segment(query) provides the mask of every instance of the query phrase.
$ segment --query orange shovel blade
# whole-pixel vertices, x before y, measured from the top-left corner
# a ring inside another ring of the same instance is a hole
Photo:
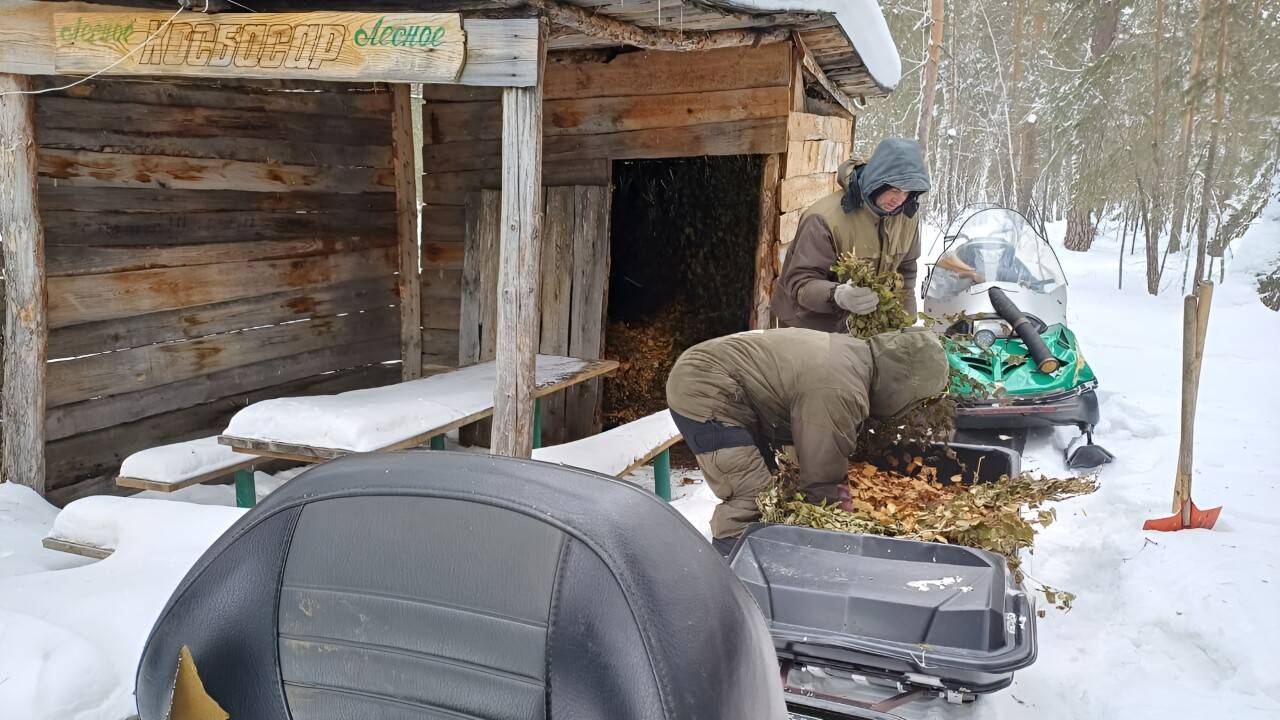
[[[1183,524],[1181,512],[1170,517],[1150,520],[1146,521],[1143,526],[1143,530],[1163,531],[1168,532],[1186,529],[1212,529],[1223,508],[1217,507],[1206,510],[1200,510],[1192,501],[1190,511],[1190,520],[1188,524]]]

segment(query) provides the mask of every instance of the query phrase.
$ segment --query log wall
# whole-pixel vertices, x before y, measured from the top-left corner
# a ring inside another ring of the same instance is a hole
[[[49,498],[61,502],[103,485],[125,455],[146,447],[215,433],[245,403],[287,394],[340,391],[398,380],[399,368],[378,364],[399,359],[398,264],[395,187],[391,143],[392,96],[385,86],[268,81],[170,82],[96,81],[37,97],[36,116],[39,157],[39,202],[46,236],[49,342],[46,457]]]
[[[790,43],[774,43],[755,48],[731,48],[704,52],[554,53],[548,56],[545,74],[543,121],[543,184],[548,187],[609,185],[612,160],[785,153],[794,67]],[[424,93],[423,327],[424,364],[457,364],[467,196],[481,189],[499,189],[502,115],[499,90],[450,86],[425,86]]]

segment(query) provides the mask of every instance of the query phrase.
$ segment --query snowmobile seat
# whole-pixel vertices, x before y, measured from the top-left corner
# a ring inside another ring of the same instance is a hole
[[[236,522],[198,561],[172,595],[151,632],[138,667],[136,693],[140,720],[162,720],[173,701],[180,652],[188,647],[205,692],[235,719],[304,720],[377,717],[386,720],[466,718],[502,720],[608,718],[612,720],[786,720],[778,663],[763,616],[745,588],[697,531],[666,503],[630,484],[578,469],[470,453],[413,451],[349,456],[315,467],[286,484]]]

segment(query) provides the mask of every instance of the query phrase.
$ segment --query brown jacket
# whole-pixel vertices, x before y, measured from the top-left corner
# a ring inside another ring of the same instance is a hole
[[[667,381],[667,397],[672,410],[699,423],[714,420],[748,429],[758,439],[775,445],[794,444],[805,491],[814,497],[833,499],[834,487],[846,477],[849,456],[854,452],[860,425],[868,415],[890,417],[920,400],[942,393],[947,377],[947,359],[934,332],[921,328],[879,335],[865,341],[843,334],[834,334],[797,328],[744,332],[694,345],[679,358]]]
[[[911,140],[887,139],[879,144],[871,159],[865,165],[851,160],[841,165],[838,176],[842,190],[817,201],[803,213],[770,300],[773,313],[784,325],[833,332],[845,332],[848,313],[835,304],[833,297],[837,279],[831,268],[840,254],[853,253],[856,257],[873,261],[879,271],[896,270],[904,279],[903,304],[913,318],[916,312],[915,287],[920,252],[919,217],[912,209],[910,217],[905,208],[892,215],[882,215],[871,207],[875,193],[883,187],[894,186],[918,194],[929,190],[927,174],[918,144]],[[854,197],[857,207],[846,212],[844,201]],[[845,199],[846,188],[852,195]]]

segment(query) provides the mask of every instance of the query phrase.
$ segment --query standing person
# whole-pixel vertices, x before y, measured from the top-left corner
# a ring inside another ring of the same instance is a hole
[[[707,482],[720,500],[710,523],[718,550],[726,553],[748,524],[760,518],[755,499],[771,480],[772,447],[793,444],[800,473],[800,489],[811,502],[847,500],[848,457],[854,452],[861,422],[869,416],[884,419],[896,418],[945,390],[949,364],[936,334],[924,327],[879,334],[865,341],[846,334],[790,328],[740,333],[703,342],[685,351],[675,364],[667,380],[667,399],[676,425],[694,454]]]
[[[919,144],[913,139],[892,138],[880,141],[868,163],[844,162],[837,172],[842,189],[812,204],[802,216],[771,298],[771,310],[784,326],[845,333],[848,314],[866,314],[875,310],[879,301],[873,289],[838,282],[832,268],[838,256],[848,253],[873,262],[879,271],[895,270],[904,277],[903,306],[913,319],[916,313],[915,287],[920,246],[918,209],[919,196],[931,188]]]

